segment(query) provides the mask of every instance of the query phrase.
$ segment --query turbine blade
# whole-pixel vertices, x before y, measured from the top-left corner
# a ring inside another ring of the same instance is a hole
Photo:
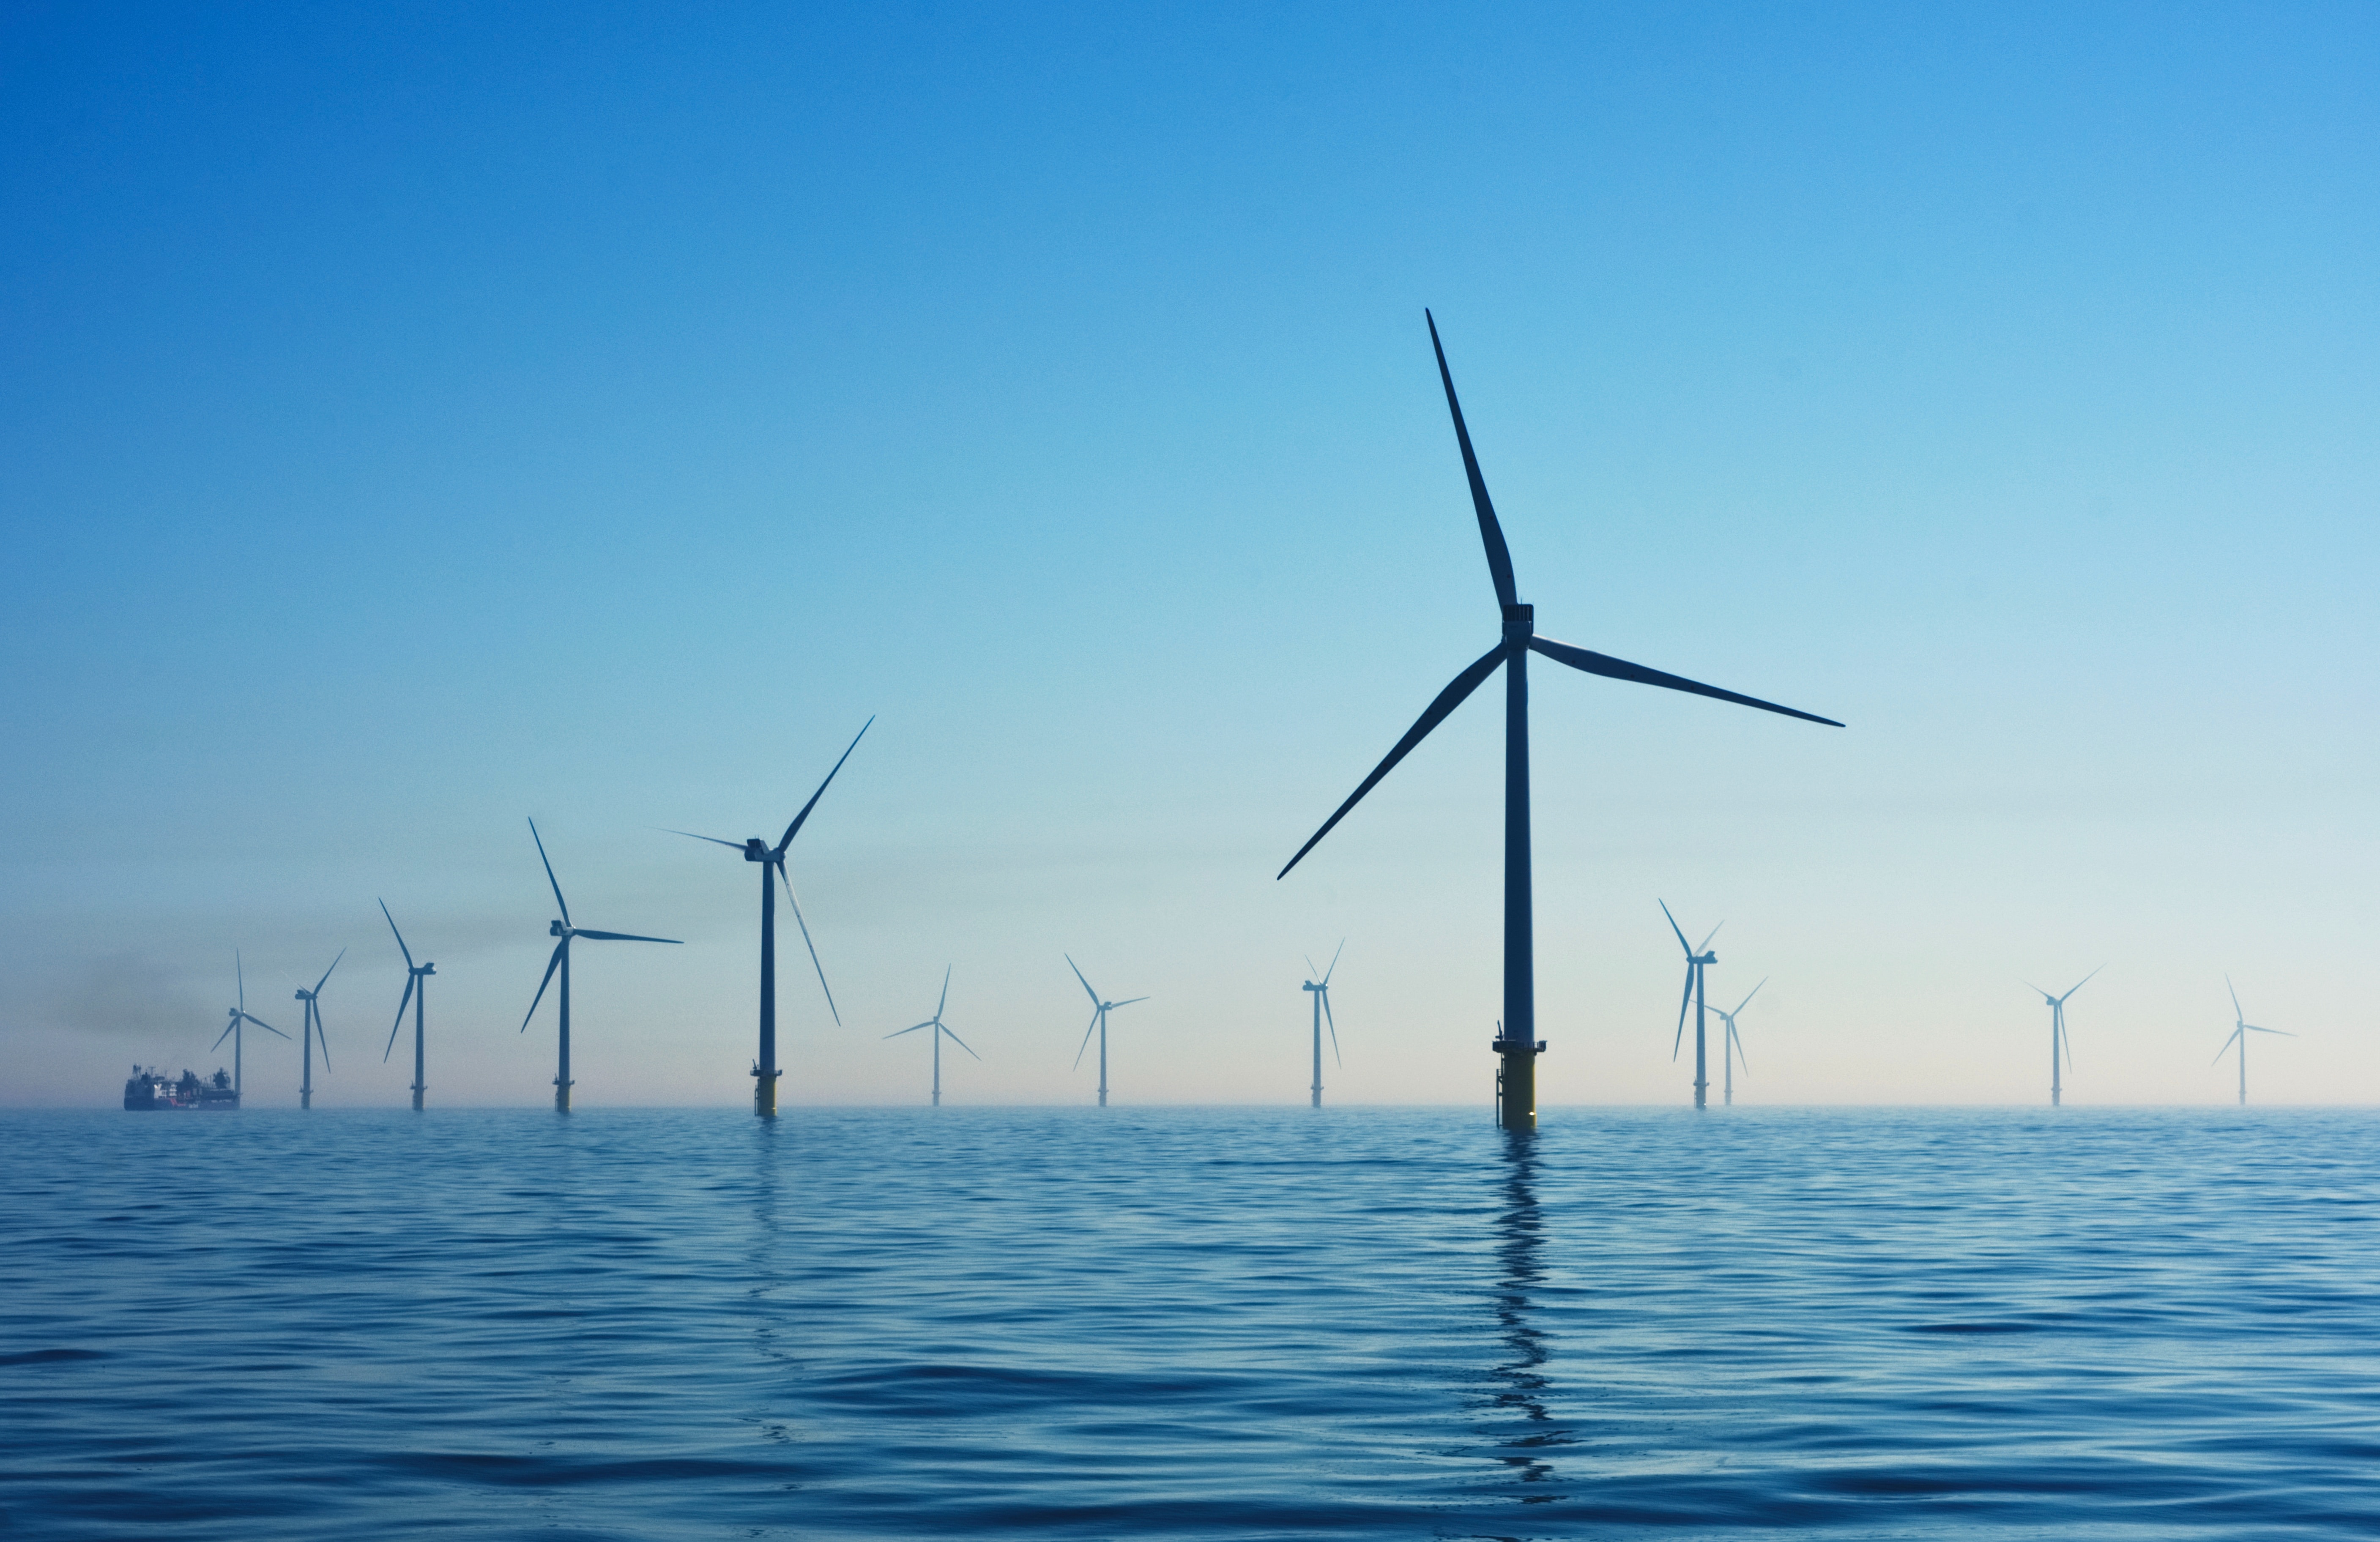
[[[562,914],[562,918],[565,926],[571,925],[567,907],[551,867],[550,861],[542,847],[541,839],[531,817],[528,821],[543,865]]]
[[[237,1017],[232,1024],[228,1025],[209,1050],[211,1054],[214,1049],[219,1048],[224,1039],[230,1037],[237,1024]]]
[[[398,1032],[401,1028],[406,1009],[410,1003],[414,990],[418,983],[418,977],[408,974],[407,984],[400,1003],[388,1042],[388,1047],[384,1049],[383,1062],[387,1062]]]
[[[980,1062],[981,1057],[969,1047],[955,1033],[945,1026],[941,1026],[941,1032],[947,1036],[961,1048],[968,1052],[972,1058],[977,1058]]]
[[[1070,955],[1062,955],[1077,977],[1097,1009],[1099,999],[1096,991],[1089,987],[1078,965],[1075,965]]]
[[[1706,935],[1702,944],[1697,947],[1695,951],[1698,953],[1707,951],[1709,941],[1715,937],[1716,931],[1723,927],[1723,921],[1712,929],[1711,932]]]
[[[1285,876],[1391,769],[1456,708],[1504,661],[1505,650],[1501,643],[1463,672],[1444,688],[1380,763],[1281,870],[1276,880]]]
[[[239,1009],[244,1013],[244,967],[239,951],[236,949],[236,979],[237,983]]]
[[[683,941],[631,934],[623,934],[579,929],[575,934],[579,938],[601,941],[634,941],[681,945]]]
[[[1084,1053],[1087,1050],[1092,1031],[1098,1026],[1101,1014],[1096,1009],[1087,1026],[1082,1043],[1078,1048],[1078,1051],[1072,1069],[1078,1069]]]
[[[947,1002],[947,993],[953,966],[946,964],[946,971],[945,977],[934,1017],[934,1021],[939,1022]]]
[[[246,1021],[278,1036],[284,1038],[285,1041],[295,1041],[289,1036],[251,1014],[242,1014]]]
[[[1308,983],[1312,983],[1319,979],[1321,972],[1314,964],[1310,955],[1303,955],[1308,967]]]
[[[388,911],[382,899],[380,905],[395,938],[399,942],[401,952],[404,955],[409,972],[413,966],[413,961],[401,934]]]
[[[883,1036],[887,1040],[935,1026],[931,1020]]]
[[[780,862],[775,865],[809,954],[834,1022],[840,1026],[839,1010],[836,1006],[810,937],[785,865]]]
[[[2229,1050],[2234,1040],[2242,1037],[2240,1029],[2235,1028],[2234,1033],[2227,1038],[2215,1058],[2210,1062],[2210,1065],[2217,1063]]]
[[[1837,721],[1646,668],[1542,637],[1533,637],[1527,645],[1533,650],[1585,673],[1707,697],[1830,726],[1846,726]]]
[[[2244,1022],[2244,1011],[2240,1006],[2235,989],[2227,973],[2225,977],[2228,989],[2235,1004],[2235,1020]]]
[[[1747,1006],[1749,1002],[1766,983],[1766,976],[1739,1004],[1734,1013],[1740,1013]],[[1734,1014],[1730,1014],[1730,1022]]]
[[[664,832],[677,833],[683,836],[722,845],[741,852],[745,847],[745,843],[709,836],[675,829],[672,827],[658,827]]]
[[[2293,1032],[2287,1030],[2275,1030],[2251,1025],[2243,1025],[2249,1031],[2252,1031],[2285,1037],[2297,1037]]]
[[[1145,996],[1140,998],[1133,998],[1123,1001],[1107,1003],[1108,1010],[1111,1012],[1127,1005],[1134,1004],[1152,999]]]
[[[1343,1066],[1335,1035],[1335,1021],[1330,1006],[1327,988],[1318,992],[1321,999],[1324,1018],[1329,1028],[1334,1054],[1334,1062]]]
[[[852,751],[874,721],[871,715],[817,790],[789,824],[773,854],[782,856],[820,797]]]
[[[2067,992],[2057,999],[2061,1003],[2077,991],[2093,977],[2105,967],[2104,964],[2087,975]]]
[[[1327,968],[1318,983],[1327,988],[1330,977],[1335,971],[1336,965],[1343,952],[1346,939],[1342,937],[1342,941],[1334,953],[1330,965]]]
[[[1662,909],[1687,956],[1691,958],[1694,951],[1688,942],[1672,914],[1669,912],[1665,901],[1656,900]]]
[[[1511,606],[1518,601],[1510,554],[1482,477],[1432,316],[1426,308],[1427,320],[1475,506],[1487,559],[1500,606]]]
[[[558,943],[550,959],[548,968],[522,1024],[520,1032],[525,1030],[562,960],[570,940],[566,935]]]
[[[344,947],[334,958],[333,965],[326,969],[324,974],[318,981],[315,993],[318,997],[331,973],[334,971],[337,964],[344,956]]]
[[[318,1002],[311,1029],[320,1047],[323,1057],[326,1073],[331,1067],[331,1057],[328,1050],[326,1027],[322,1021]]]
[[[1673,1041],[1673,1062],[1677,1058],[1682,1043],[1682,1027],[1686,1013],[1692,1000],[1694,976],[1694,967],[1690,965],[1686,972],[1684,988],[1682,999],[1676,1036]]]

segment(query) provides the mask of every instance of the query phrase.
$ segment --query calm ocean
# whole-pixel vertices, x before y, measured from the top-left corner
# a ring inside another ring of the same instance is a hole
[[[1548,1111],[1534,1140],[1508,1142],[1483,1110],[946,1110],[795,1111],[772,1128],[729,1111],[19,1113],[0,1116],[0,1533],[13,1538],[1443,1537],[1748,1536],[1787,1528],[1835,1537],[2374,1537],[2380,1529],[2380,1121],[2364,1111]]]

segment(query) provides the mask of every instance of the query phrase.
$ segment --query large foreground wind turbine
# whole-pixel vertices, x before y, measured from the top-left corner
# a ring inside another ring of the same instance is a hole
[[[1092,1030],[1097,1029],[1100,1051],[1099,1062],[1099,1106],[1107,1107],[1109,1092],[1108,1081],[1107,1019],[1111,1011],[1150,999],[1144,997],[1117,1002],[1103,1001],[1089,985],[1069,954],[1066,960],[1094,1003],[1094,1014],[1074,1064],[1078,1068],[1084,1051],[1087,1047]]]
[[[1732,1106],[1732,1066],[1739,1059],[1744,1062],[1748,1073],[1748,1059],[1743,1056],[1736,1025],[1736,1018],[1765,983],[1765,977],[1733,1011],[1712,1007],[1711,1012],[1722,1018],[1724,1024],[1723,1063],[1725,1067],[1724,1094],[1726,1106]]]
[[[776,1117],[778,1069],[776,1064],[774,934],[772,874],[783,883],[837,1026],[841,1022],[787,873],[786,854],[791,843],[844,763],[873,721],[871,717],[832,769],[817,791],[794,818],[773,848],[758,835],[741,843],[674,830],[670,832],[740,851],[746,861],[761,865],[761,939],[759,1023],[759,1052],[753,1066],[755,1112],[763,1119]]]
[[[946,965],[945,979],[934,1015],[927,1021],[885,1036],[889,1039],[924,1029],[933,1029],[932,1080],[932,1106],[939,1107],[941,1096],[940,1076],[940,1041],[946,1036],[972,1057],[981,1060],[960,1038],[942,1022],[941,1014],[946,1005],[951,966]]]
[[[232,1038],[235,1047],[235,1061],[233,1079],[234,1105],[237,1107],[240,1093],[244,1038],[243,1025],[251,1023],[287,1040],[289,1036],[245,1011],[244,1002],[244,968],[239,954],[236,949],[236,976],[238,990],[238,1004],[229,1009],[229,1019],[226,1028],[211,1048],[219,1048],[225,1037]]]
[[[2245,1052],[2246,1033],[2255,1032],[2284,1037],[2297,1037],[2288,1030],[2276,1030],[2246,1024],[2236,992],[2227,974],[2226,981],[2235,1005],[2235,1031],[2227,1039],[2212,1063],[2218,1062],[2223,1053],[2228,1052],[2236,1039],[2239,1045],[2239,1102],[2243,1107],[2246,1100]]]
[[[2062,995],[2054,995],[2027,981],[2028,987],[2039,992],[2052,1011],[2052,1103],[2054,1108],[2061,1104],[2060,1050],[2064,1051],[2066,1066],[2070,1069],[2070,1043],[2063,1019],[2063,1008],[2067,1000],[2104,968],[2103,965],[2087,975]]]
[[[1344,939],[1327,970],[1316,971],[1310,956],[1306,959],[1310,977],[1319,974],[1319,978],[1308,977],[1301,989],[1313,996],[1313,1017],[1311,1107],[1321,1107],[1322,1082],[1320,1052],[1324,1021],[1329,1020],[1335,1063],[1341,1063],[1335,1036],[1335,1019],[1330,1018],[1328,995],[1330,981],[1344,945]]]
[[[295,999],[304,1003],[305,1027],[300,1033],[305,1055],[301,1087],[301,1109],[310,1109],[311,1087],[310,1080],[311,1049],[318,1040],[322,1045],[326,1072],[330,1067],[330,1059],[319,1005],[319,996],[329,977],[344,955],[344,948],[312,990],[298,989]]]
[[[1518,600],[1512,562],[1472,446],[1433,322],[1426,313],[1501,616],[1503,635],[1496,646],[1453,678],[1370,774],[1276,876],[1284,876],[1392,768],[1500,667],[1506,673],[1504,960],[1501,1026],[1492,1048],[1500,1057],[1497,1091],[1501,1121],[1510,1129],[1531,1129],[1535,1122],[1534,1059],[1545,1047],[1535,1036],[1526,661],[1532,650],[1585,673],[1700,695],[1837,727],[1838,722],[1640,666],[1536,635],[1533,607]]]
[[[1699,1110],[1706,1107],[1706,1069],[1705,997],[1705,969],[1716,962],[1716,954],[1707,948],[1718,927],[1715,926],[1699,948],[1690,944],[1663,901],[1658,901],[1685,953],[1686,971],[1677,1031],[1673,1040],[1673,1062],[1678,1055],[1687,1007],[1692,1004],[1695,1015],[1697,1053],[1694,1087],[1694,1106]]]
[[[558,999],[559,1043],[558,1072],[554,1082],[556,1111],[570,1111],[570,985],[569,949],[574,937],[596,941],[634,941],[675,944],[680,941],[575,928],[532,819],[528,822],[562,917],[551,923],[549,934],[559,939],[537,993],[520,1028],[524,1032],[557,968],[562,977]]]
[[[393,1050],[395,1036],[403,1024],[406,1008],[409,1002],[414,1007],[416,1035],[414,1047],[415,1075],[411,1089],[413,1111],[422,1111],[426,1088],[425,1068],[424,1021],[426,1003],[426,978],[435,973],[434,964],[427,960],[417,965],[383,901],[380,904],[404,954],[408,972],[407,985],[401,1000],[383,1057],[384,1064]]]

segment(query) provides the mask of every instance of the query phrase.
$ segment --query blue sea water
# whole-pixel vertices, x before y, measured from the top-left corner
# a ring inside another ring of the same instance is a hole
[[[2380,1125],[2366,1111],[1550,1110],[1535,1138],[1506,1138],[1477,1110],[946,1110],[794,1111],[773,1127],[729,1111],[6,1114],[0,1125],[0,1533],[11,1537],[210,1538],[1731,1537],[1795,1530],[1832,1537],[2371,1537],[2380,1534]]]

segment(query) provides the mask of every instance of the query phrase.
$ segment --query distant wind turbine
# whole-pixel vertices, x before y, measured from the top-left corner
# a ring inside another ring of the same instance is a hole
[[[1686,973],[1676,1037],[1673,1040],[1673,1062],[1679,1051],[1687,1008],[1691,1003],[1695,1014],[1697,1053],[1694,1086],[1694,1106],[1699,1110],[1706,1107],[1706,1075],[1705,996],[1705,969],[1717,961],[1715,953],[1708,952],[1708,943],[1720,927],[1715,926],[1699,948],[1688,944],[1673,916],[1668,910],[1665,902],[1658,902],[1685,953]]]
[[[416,965],[383,901],[380,904],[404,954],[408,972],[407,985],[399,1005],[383,1058],[385,1064],[403,1023],[407,1004],[413,1004],[415,1019],[415,1075],[411,1089],[413,1111],[422,1111],[426,1088],[424,1030],[427,977],[435,974],[434,964],[428,961]]]
[[[244,1039],[243,1024],[251,1023],[287,1040],[290,1037],[244,1011],[244,969],[239,953],[236,949],[236,976],[238,985],[238,1004],[230,1009],[228,1026],[211,1049],[219,1048],[225,1037],[231,1038],[235,1046],[235,1062],[233,1075],[234,1106],[237,1106],[241,1090],[241,1073]]]
[[[870,717],[814,794],[795,817],[773,848],[758,835],[740,843],[672,829],[672,832],[741,851],[746,861],[761,865],[761,939],[759,1022],[759,1052],[753,1065],[755,1113],[762,1118],[776,1117],[779,1070],[776,1064],[774,929],[772,873],[783,882],[836,1025],[840,1019],[792,886],[786,866],[787,850],[826,789],[872,722]]]
[[[1765,982],[1765,977],[1732,1012],[1714,1007],[1710,1011],[1721,1017],[1725,1026],[1723,1045],[1724,1086],[1725,1104],[1730,1107],[1732,1102],[1732,1068],[1737,1060],[1743,1060],[1748,1073],[1748,1059],[1743,1056],[1735,1020]]]
[[[1324,1022],[1329,1019],[1334,1062],[1341,1063],[1335,1035],[1335,1020],[1330,1017],[1328,996],[1330,981],[1344,945],[1343,938],[1329,969],[1317,971],[1309,955],[1306,960],[1310,977],[1318,974],[1319,978],[1308,977],[1301,989],[1313,996],[1313,1079],[1311,1088],[1311,1107],[1321,1107],[1322,1082],[1320,1052]]]
[[[1434,323],[1425,311],[1501,615],[1503,635],[1498,644],[1451,680],[1370,774],[1276,876],[1285,876],[1391,769],[1499,668],[1505,670],[1507,703],[1505,785],[1503,1013],[1493,1050],[1501,1057],[1497,1087],[1500,1120],[1508,1129],[1535,1128],[1535,1057],[1546,1048],[1535,1032],[1526,660],[1532,650],[1587,674],[1700,695],[1836,727],[1838,722],[1641,666],[1536,635],[1533,606],[1519,602],[1511,557],[1475,457]]]
[[[2226,982],[2235,1005],[2235,1031],[2227,1039],[2212,1063],[2218,1062],[2223,1054],[2231,1049],[2233,1041],[2237,1040],[2239,1047],[2239,1102],[2243,1107],[2246,1100],[2245,1050],[2246,1033],[2254,1032],[2283,1037],[2296,1037],[2294,1033],[2285,1030],[2276,1030],[2246,1024],[2236,992],[2227,974]]]
[[[558,997],[559,1044],[558,1072],[554,1081],[556,1111],[570,1111],[570,983],[569,949],[575,937],[594,941],[636,941],[677,945],[679,941],[575,928],[532,819],[528,822],[562,917],[551,923],[549,934],[559,939],[531,1006],[519,1031],[524,1031],[558,968],[562,978]]]
[[[2054,995],[2026,981],[2028,988],[2039,992],[2052,1011],[2052,1107],[2061,1106],[2062,1084],[2060,1075],[2060,1051],[2064,1051],[2066,1067],[2070,1068],[2070,1042],[2063,1019],[2063,1008],[2067,1000],[2104,968],[2104,965],[2092,971],[2062,995]]]
[[[941,1099],[940,1069],[940,1041],[945,1036],[979,1062],[981,1058],[942,1022],[941,1014],[946,1005],[951,968],[947,965],[945,978],[935,1014],[927,1021],[885,1036],[887,1040],[925,1029],[932,1029],[934,1044],[932,1059],[932,1106],[939,1107]]]
[[[330,1058],[319,1004],[319,996],[329,977],[344,955],[344,948],[312,990],[298,989],[295,999],[304,1003],[305,1027],[300,1032],[305,1059],[301,1085],[301,1109],[310,1109],[311,1087],[310,1077],[312,1046],[319,1041],[322,1048],[326,1072],[330,1069]]]
[[[1069,954],[1066,960],[1094,1003],[1094,1014],[1074,1063],[1078,1068],[1084,1050],[1087,1048],[1092,1031],[1097,1030],[1100,1050],[1099,1068],[1099,1106],[1107,1107],[1109,1098],[1107,1039],[1107,1017],[1111,1011],[1150,999],[1147,996],[1118,1002],[1103,1001],[1089,985]]]

